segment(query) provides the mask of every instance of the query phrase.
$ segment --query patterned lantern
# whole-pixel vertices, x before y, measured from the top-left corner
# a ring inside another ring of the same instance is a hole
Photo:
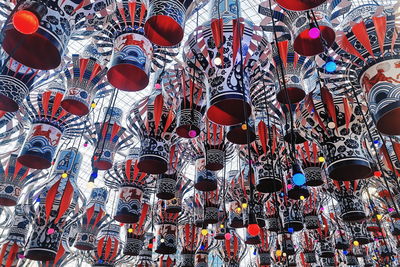
[[[278,47],[274,46],[273,53],[275,68],[270,69],[271,72],[281,68],[280,65],[282,65],[284,72],[284,78],[286,82],[286,88],[283,87],[283,81],[281,76],[278,84],[273,75],[269,76],[274,79],[271,83],[275,85],[276,91],[276,99],[283,104],[293,104],[301,102],[308,92],[306,82],[311,76],[315,70],[315,65],[311,58],[298,55],[294,50],[293,46],[286,40],[279,39],[277,43]],[[279,54],[277,53],[279,48]]]
[[[28,116],[31,122],[31,128],[26,138],[18,157],[18,162],[27,167],[37,169],[45,169],[50,167],[54,157],[57,148],[61,138],[70,138],[79,134],[83,129],[83,122],[77,117],[66,112],[60,105],[63,95],[62,93],[53,90],[51,91],[39,92],[35,95],[28,96],[28,106],[26,110]]]
[[[167,70],[167,75],[164,75],[163,80],[164,87],[168,93],[178,94],[180,103],[180,107],[177,113],[177,126],[176,131],[177,135],[183,138],[193,138],[199,135],[203,126],[203,121],[202,121],[205,109],[205,105],[204,101],[205,95],[205,90],[204,75],[193,69],[186,70],[182,67],[176,65],[174,69]]]
[[[170,150],[174,137],[173,132],[175,128],[175,117],[174,104],[171,103],[172,100],[164,97],[161,90],[154,90],[152,94],[133,105],[127,119],[129,126],[133,133],[139,136],[141,143],[141,150],[140,150],[138,167],[141,172],[152,174],[161,174],[166,172],[168,168],[168,161],[170,154]]]
[[[257,136],[256,141],[251,144],[251,150],[255,162],[256,176],[256,190],[262,193],[270,193],[279,191],[282,187],[282,182],[279,173],[280,164],[279,157],[279,152],[281,148],[280,136],[277,127],[271,123],[270,127],[265,123],[266,119],[265,118],[259,121],[257,127]]]
[[[330,258],[334,256],[335,254],[334,248],[335,250],[335,248],[332,242],[332,235],[331,237],[332,229],[332,224],[322,213],[321,215],[322,223],[323,227],[317,229],[317,234],[319,239],[318,248],[318,254],[320,258]],[[329,214],[332,216],[333,218],[333,214]]]
[[[145,26],[145,33],[151,42],[159,46],[174,46],[179,44],[183,38],[184,34],[184,28],[185,22],[189,17],[208,3],[208,0],[195,1],[193,0],[173,0],[169,1],[163,0],[146,0],[146,3],[148,3],[149,9],[148,15]]]
[[[303,170],[306,177],[306,185],[312,187],[316,187],[322,185],[324,182],[322,172],[322,168],[323,162],[320,158],[322,155],[318,150],[317,144],[307,141],[302,144],[297,146],[297,151],[299,151],[300,156]]]
[[[31,211],[26,211],[24,206],[16,205],[15,212],[12,226],[11,226],[6,239],[1,249],[0,261],[4,267],[9,267],[16,266],[18,262],[18,258],[17,255],[23,255],[23,249],[26,244],[26,238],[28,234],[29,229],[30,217],[34,217],[34,213]]]
[[[80,250],[91,250],[95,249],[97,235],[99,231],[102,227],[106,227],[105,222],[109,217],[106,214],[105,208],[105,204],[107,200],[108,192],[105,188],[94,188],[91,193],[89,202],[82,218],[78,223],[78,233],[75,240],[74,247]]]
[[[25,251],[25,257],[32,260],[45,261],[54,260],[56,256],[64,229],[63,227],[69,215],[75,213],[75,207],[78,201],[79,193],[76,181],[82,160],[81,155],[75,148],[60,151],[55,167],[55,170],[52,175],[52,180],[41,192],[39,196],[40,201],[37,213],[40,216],[35,216],[35,220],[33,226],[33,231],[29,239],[28,245]],[[62,178],[60,172],[69,174],[67,178]]]
[[[206,224],[214,224],[218,223],[219,219],[219,193],[217,189],[216,191],[212,191],[206,192],[203,193],[204,205],[204,217],[203,222]]]
[[[290,200],[286,197],[280,199],[281,201],[279,209],[284,212],[283,213],[283,225],[286,230],[290,228],[292,228],[294,232],[295,231],[299,231],[303,229],[303,206],[301,202],[297,201]]]
[[[195,160],[196,173],[196,181],[194,186],[197,190],[207,192],[216,190],[218,185],[217,174],[215,171],[212,171],[205,169],[206,161],[204,157],[200,157]]]
[[[186,223],[179,225],[179,231],[180,243],[182,244],[182,248],[180,252],[181,258],[180,266],[185,267],[194,267],[195,253],[199,245],[200,233],[200,229],[196,227],[196,225],[189,223],[191,222],[186,222]]]
[[[330,79],[334,79],[335,83],[326,82],[330,89],[337,95],[348,94],[352,95],[354,89],[357,94],[362,93],[366,97],[369,108],[378,130],[385,135],[400,135],[400,128],[397,123],[393,123],[398,117],[400,110],[399,88],[400,80],[398,75],[399,61],[399,54],[400,40],[396,31],[396,8],[390,5],[380,6],[376,3],[372,3],[357,7],[345,17],[340,26],[343,32],[338,32],[338,37],[330,53],[335,60],[340,56],[341,62],[335,73],[327,73],[324,78],[327,82]]]
[[[156,220],[157,224],[157,246],[155,252],[161,254],[175,254],[177,250],[177,225],[179,214],[175,213],[167,213],[159,201],[159,208]]]
[[[318,211],[319,202],[318,195],[319,192],[313,191],[313,194],[304,202],[303,209],[304,224],[307,229],[312,230],[318,229],[320,226]]]
[[[137,267],[153,267],[152,251],[153,245],[153,235],[149,236],[151,237],[146,237],[146,240],[148,240],[148,245],[143,248],[140,252],[136,264]]]
[[[298,54],[305,56],[314,56],[323,52],[332,45],[335,40],[335,32],[333,28],[338,25],[337,21],[339,17],[349,11],[351,6],[351,2],[345,0],[335,1],[329,0],[312,10],[312,18],[309,12],[297,12],[284,9],[277,5],[273,6],[272,13],[270,9],[268,1],[262,3],[259,8],[259,13],[268,16],[262,23],[263,26],[269,23],[272,18],[277,20],[276,25],[282,26],[290,31],[294,49]],[[318,34],[313,33],[318,30]]]
[[[366,219],[366,213],[364,209],[364,204],[362,200],[361,196],[365,183],[362,181],[349,181],[341,182],[332,180],[330,186],[339,204],[340,216],[342,220],[347,222],[360,221]]]
[[[107,81],[104,80],[104,76],[107,70],[101,63],[101,62],[94,57],[87,57],[74,54],[72,57],[72,62],[65,70],[63,74],[64,78],[66,81],[67,87],[66,92],[60,105],[68,112],[78,116],[83,116],[88,114],[90,110],[90,106],[93,100],[96,96],[100,96],[109,90]]]
[[[22,33],[14,27],[13,20],[9,20],[7,25],[5,25],[4,38],[2,45],[5,51],[9,54],[16,60],[29,67],[33,68],[46,70],[53,69],[59,66],[69,41],[72,36],[76,37],[80,35],[85,36],[89,35],[102,24],[112,1],[103,0],[99,0],[93,3],[81,1],[65,1],[47,2],[25,1],[18,3],[14,10],[15,14],[22,11],[27,11],[33,13],[38,21],[38,27],[37,31],[27,34]]]
[[[291,235],[287,234],[282,234],[281,237],[282,247],[282,251],[288,255],[291,256],[296,254],[296,252],[293,241]]]
[[[185,55],[191,66],[195,66],[201,69],[206,74],[210,87],[208,102],[210,106],[207,111],[207,117],[213,122],[218,124],[227,126],[242,123],[251,115],[250,96],[250,85],[256,76],[253,70],[257,69],[257,64],[260,64],[269,52],[268,44],[264,41],[260,27],[255,26],[239,17],[240,8],[234,0],[225,0],[221,1],[213,0],[211,6],[211,13],[210,20],[196,29],[187,42]],[[240,53],[240,41],[242,46],[248,48]],[[255,57],[261,60],[250,60]]]
[[[30,184],[36,182],[41,178],[40,174],[40,170],[33,171],[23,165],[17,161],[17,154],[11,154],[8,160],[7,166],[6,166],[0,162],[0,205],[5,206],[15,206],[17,203],[23,188],[27,183]]]
[[[301,239],[303,250],[302,261],[304,257],[304,263],[313,264],[311,263],[316,263],[316,255],[315,251],[316,247],[316,244],[313,239],[310,233],[306,232],[305,231],[302,235],[302,239]]]
[[[127,224],[127,238],[126,243],[123,250],[123,255],[136,256],[140,255],[146,241],[147,237],[146,232],[150,227],[150,221],[149,216],[152,214],[150,205],[146,203],[143,204],[143,209],[138,222],[133,224]]]
[[[165,201],[165,211],[168,213],[180,213],[182,210],[182,200],[185,194],[191,190],[192,188],[191,184],[191,180],[181,175],[179,175],[179,177],[177,181],[176,186],[175,194],[173,198]]]
[[[370,234],[367,229],[367,224],[364,220],[364,222],[356,222],[348,223],[346,224],[347,228],[352,234],[353,239],[354,241],[358,241],[361,245],[367,244],[373,241]]]
[[[123,112],[120,108],[112,107],[103,108],[105,113],[104,118],[101,122],[96,122],[93,129],[91,129],[92,133],[91,136],[97,136],[91,139],[91,142],[96,145],[95,148],[93,160],[93,167],[100,170],[107,170],[112,168],[113,163],[115,154],[122,146],[126,145],[130,141],[130,137],[126,133],[126,129],[121,126],[121,122],[123,114]]]
[[[0,111],[7,112],[16,112],[19,108],[23,101],[28,95],[31,90],[38,87],[45,81],[55,75],[57,73],[52,73],[45,71],[41,71],[30,68],[23,65],[12,58],[8,59],[8,55],[4,54],[2,56],[7,58],[3,63],[0,75]]]
[[[322,87],[320,95],[321,100],[316,101],[317,96],[308,96],[306,102],[306,108],[303,113],[307,123],[311,128],[313,139],[320,145],[327,164],[327,169],[329,177],[335,180],[355,180],[369,177],[371,170],[370,164],[363,146],[364,125],[360,107],[350,102],[347,98],[339,97],[333,97],[326,87]]]
[[[90,261],[93,267],[98,267],[103,266],[112,267],[116,264],[120,252],[122,247],[120,237],[120,226],[116,224],[110,224],[103,228],[100,232],[97,237],[97,249],[96,249],[90,253]]]
[[[245,255],[245,250],[242,241],[237,233],[233,231],[231,231],[231,238],[228,240],[225,239],[222,243],[218,248],[218,253],[223,260],[225,262],[226,266],[235,267],[239,267],[241,261]]]
[[[260,236],[261,242],[258,246],[258,264],[261,266],[266,266],[271,264],[271,261],[270,248],[271,250],[268,231],[266,231],[266,229],[261,228],[260,231]]]
[[[277,207],[274,200],[268,200],[266,203],[266,228],[268,231],[275,232],[279,232],[282,228],[282,223],[279,214],[279,206]]]
[[[69,234],[70,233],[69,229],[66,229],[63,234],[61,242],[56,255],[55,259],[51,261],[42,262],[38,262],[38,266],[41,267],[53,267],[62,266],[68,263],[71,252],[69,246],[68,240]]]
[[[147,174],[139,171],[138,166],[138,162],[139,148],[132,148],[129,152],[129,154],[124,161],[116,163],[113,168],[108,171],[105,180],[106,185],[112,188],[119,190],[118,195],[118,199],[116,212],[114,219],[119,222],[126,223],[136,223],[138,222],[142,212],[142,204],[144,195],[148,193],[146,188],[154,186],[154,179]]]

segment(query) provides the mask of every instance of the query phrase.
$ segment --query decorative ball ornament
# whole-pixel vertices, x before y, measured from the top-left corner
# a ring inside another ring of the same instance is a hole
[[[260,228],[258,224],[249,224],[247,228],[247,232],[252,236],[257,236],[260,232]]]
[[[14,28],[23,34],[33,34],[38,30],[39,26],[39,19],[36,14],[28,10],[18,10],[13,16],[12,21]]]

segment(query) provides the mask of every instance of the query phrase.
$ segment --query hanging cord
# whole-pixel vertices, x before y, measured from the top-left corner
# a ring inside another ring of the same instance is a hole
[[[294,164],[296,160],[295,155],[296,151],[295,146],[294,122],[294,120],[292,110],[292,104],[290,100],[286,83],[285,78],[285,73],[283,67],[283,62],[279,62],[281,63],[279,64],[282,77],[283,88],[282,89],[282,85],[279,81],[280,90],[284,89],[286,100],[288,101],[289,109],[291,133],[291,150],[290,156]],[[273,16],[274,13],[272,7],[271,0],[269,0],[269,7],[271,14],[272,23],[273,25],[274,41],[279,59],[279,61],[282,61],[282,59],[279,48],[278,43],[278,39],[276,31],[276,27],[275,20]],[[279,73],[277,68],[275,68],[277,76],[278,76],[278,82],[280,79]]]

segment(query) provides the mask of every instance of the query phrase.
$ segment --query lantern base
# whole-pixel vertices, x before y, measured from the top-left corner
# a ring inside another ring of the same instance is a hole
[[[55,259],[56,258],[56,254],[54,251],[42,248],[35,248],[31,249],[28,249],[25,254],[25,257],[28,259],[38,261],[51,261]]]
[[[177,127],[176,130],[177,135],[183,138],[193,138],[197,137],[200,133],[200,129],[197,126],[193,125],[181,125]],[[197,134],[192,136],[190,134],[190,131],[193,131]]]
[[[108,70],[107,75],[108,80],[110,84],[120,90],[125,91],[138,91],[142,90],[148,86],[149,80],[148,74],[140,68],[132,64],[124,63],[120,63],[113,66]]]
[[[40,156],[36,155],[29,154],[25,154],[18,157],[17,159],[19,163],[29,168],[36,169],[46,169],[50,167],[51,167],[51,162],[48,160]]]
[[[177,248],[175,247],[169,247],[163,246],[161,247],[156,249],[155,252],[159,254],[175,254],[177,252]]]
[[[303,222],[299,221],[292,221],[284,224],[284,228],[287,230],[292,227],[295,232],[300,231],[304,228]]]
[[[213,122],[220,125],[229,126],[239,124],[245,121],[247,116],[248,118],[251,113],[251,107],[249,103],[243,101],[243,98],[231,98],[227,99],[222,99],[219,101],[215,101],[215,103],[208,108],[207,113],[207,117]]]
[[[254,245],[262,244],[261,243],[261,241],[258,235],[253,237],[250,237],[248,236],[245,241],[245,244]]]
[[[212,171],[218,171],[222,169],[223,169],[224,166],[222,166],[224,165],[216,162],[210,162],[212,163],[207,163],[205,166],[206,169]]]
[[[171,47],[179,44],[183,38],[184,34],[183,28],[174,19],[169,16],[163,15],[156,15],[147,19],[146,23],[144,27],[146,37],[154,44],[161,46]]]
[[[293,104],[301,102],[304,98],[306,94],[305,95],[305,91],[301,88],[295,87],[290,87],[286,89],[287,90],[287,94],[285,91],[285,90],[282,90],[277,93],[276,98],[278,101],[279,102],[283,104]],[[286,98],[288,97],[289,99]]]
[[[265,193],[271,193],[280,191],[282,188],[282,182],[280,179],[272,178],[268,178],[266,179],[259,179],[257,186],[256,184],[256,189],[258,192]]]
[[[139,221],[140,217],[140,215],[136,214],[116,214],[113,219],[121,223],[137,223]]]
[[[144,156],[140,158],[138,164],[138,169],[142,172],[150,174],[162,174],[166,172],[167,170],[167,163],[163,160],[157,160],[152,157]]]
[[[359,242],[360,245],[364,245],[369,243],[373,241],[371,238],[365,237],[359,237],[354,239]]]
[[[282,7],[288,10],[295,11],[304,11],[317,7],[327,1],[325,0],[293,0],[289,1],[285,0],[276,0],[277,3]]]
[[[22,64],[35,69],[48,70],[57,68],[61,62],[60,46],[54,45],[60,43],[40,27],[37,32],[30,34],[23,34],[19,32],[10,24],[5,31],[5,37],[3,43],[4,50],[14,59]]]
[[[333,252],[329,251],[323,251],[325,252],[321,252],[319,255],[319,257],[324,258],[331,258],[335,256],[335,253],[332,251]]]
[[[385,107],[381,110],[377,112],[378,114],[374,117],[377,117],[376,122],[376,126],[379,131],[380,132],[385,135],[400,135],[400,124],[396,123],[392,123],[395,122],[400,116],[400,101],[392,103]],[[388,110],[390,111],[385,111]]]
[[[243,130],[241,127],[242,126],[233,126],[235,127],[230,127],[226,137],[228,140],[229,141],[234,144],[247,144],[248,142],[251,143],[256,140],[256,135],[252,129]],[[247,137],[248,134],[248,139]]]
[[[305,199],[309,197],[310,195],[310,194],[307,188],[305,187],[294,186],[293,189],[287,191],[289,192],[287,193],[289,198],[295,200],[299,200],[302,195]]]
[[[112,168],[112,163],[108,161],[102,160],[97,160],[99,161],[94,161],[93,164],[94,168],[97,168],[99,170],[110,170],[108,169]]]
[[[92,244],[86,243],[82,243],[80,244],[75,244],[74,247],[79,250],[87,251],[94,250],[95,246]]]
[[[241,228],[245,227],[243,220],[242,220],[236,219],[238,220],[232,220],[229,225],[232,228]]]
[[[81,102],[73,99],[65,99],[67,100],[62,100],[61,105],[63,109],[72,114],[78,116],[83,116],[88,114],[89,113],[89,109],[88,106]]]
[[[362,211],[348,211],[350,212],[346,212],[341,215],[342,220],[346,222],[355,222],[364,221],[362,220],[366,219],[366,214]]]
[[[299,54],[305,56],[314,56],[324,52],[324,45],[321,39],[321,36],[325,40],[327,44],[327,48],[331,47],[335,39],[335,33],[333,29],[327,26],[319,25],[320,33],[320,37],[315,39],[309,38],[309,29],[307,29],[302,32],[295,38],[293,46],[295,51]]]
[[[12,199],[4,197],[0,197],[0,206],[16,206],[17,202],[17,199]]]
[[[217,182],[216,180],[212,180],[202,179],[204,180],[195,183],[194,187],[199,191],[207,192],[216,190],[217,188]]]
[[[296,129],[293,134],[294,142],[296,144],[301,144],[307,141]],[[290,130],[288,130],[288,131],[284,136],[284,141],[290,144],[292,143],[292,134]]]
[[[4,95],[0,95],[0,111],[9,112],[14,112],[18,111],[19,107],[18,103],[10,98]]]
[[[337,160],[328,166],[328,173],[330,178],[334,180],[343,181],[349,181],[367,178],[371,171],[370,163],[366,160],[354,158],[346,158],[341,160]]]
[[[168,213],[180,213],[182,210],[182,208],[178,206],[173,206],[175,207],[167,207],[165,211]]]
[[[310,180],[306,182],[306,185],[312,187],[318,187],[324,184],[324,181],[322,180]]]

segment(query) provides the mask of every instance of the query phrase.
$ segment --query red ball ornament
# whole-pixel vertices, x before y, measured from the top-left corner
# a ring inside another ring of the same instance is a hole
[[[14,15],[12,19],[12,22],[16,30],[24,34],[32,34],[36,32],[38,30],[39,26],[39,20],[37,16],[32,12],[27,10],[18,10]]]
[[[257,236],[260,232],[260,228],[258,224],[249,224],[247,228],[247,232],[252,236]]]
[[[374,171],[374,176],[379,177],[381,177],[382,173],[379,171]]]

